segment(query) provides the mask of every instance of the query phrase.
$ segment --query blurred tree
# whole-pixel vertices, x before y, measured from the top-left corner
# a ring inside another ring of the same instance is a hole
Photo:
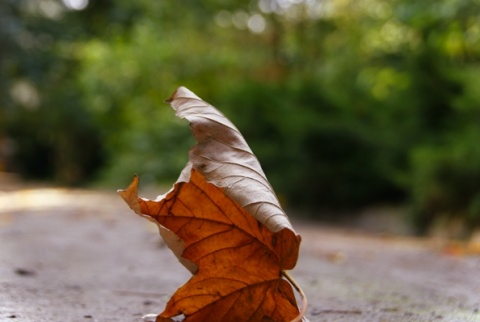
[[[81,95],[75,81],[77,60],[75,56],[75,43],[85,36],[77,21],[68,19],[68,12],[56,1],[51,0],[35,1],[21,0],[23,1],[5,1],[1,4],[2,56],[1,64],[3,99],[1,104],[2,124],[0,135],[11,138],[15,146],[15,151],[12,170],[19,171],[28,177],[43,178],[54,178],[63,183],[76,184],[86,179],[101,163],[102,158],[101,143],[98,136],[99,125],[92,122],[92,118],[83,108]]]
[[[99,169],[101,181],[119,185],[134,171],[153,181],[171,179],[186,162],[188,146],[194,144],[187,128],[162,102],[179,85],[186,85],[206,100],[221,108],[243,132],[283,200],[298,207],[319,208],[356,208],[379,202],[410,201],[420,228],[431,226],[443,209],[473,224],[479,224],[477,186],[458,179],[467,177],[478,183],[475,129],[480,121],[479,67],[480,33],[478,1],[454,0],[429,1],[323,0],[184,1],[180,3],[143,0],[138,1],[6,0],[0,4],[1,88],[0,137],[13,138],[16,144],[15,165],[25,175],[54,178],[70,184],[92,179]],[[440,196],[452,206],[430,207]]]

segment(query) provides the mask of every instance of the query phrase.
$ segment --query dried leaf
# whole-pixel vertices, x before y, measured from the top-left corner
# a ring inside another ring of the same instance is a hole
[[[169,101],[175,110],[178,117],[187,119],[190,123],[192,131],[198,144],[191,149],[189,156],[192,167],[201,173],[207,181],[219,187],[224,189],[224,193],[274,232],[287,228],[294,231],[285,213],[282,209],[257,159],[238,130],[225,116],[212,106],[202,100],[186,88],[180,87]]]
[[[194,275],[186,284],[177,290],[158,319],[169,318],[184,314],[186,321],[289,321],[300,315],[291,285],[283,277],[283,271],[294,268],[298,257],[300,238],[295,232],[279,203],[256,158],[235,126],[221,113],[181,86],[169,101],[179,117],[188,119],[198,144],[190,150],[189,161],[171,191],[153,201],[137,197],[138,181],[137,176],[126,190],[118,192],[136,213],[158,224],[161,235],[177,257]]]

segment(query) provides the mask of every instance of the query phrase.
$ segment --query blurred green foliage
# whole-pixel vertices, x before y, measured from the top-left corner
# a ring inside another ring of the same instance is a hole
[[[272,184],[287,206],[312,209],[350,209],[383,202],[410,202],[418,229],[424,231],[439,218],[462,218],[468,228],[480,223],[480,0],[415,1],[411,0],[335,0],[169,1],[5,0],[0,3],[0,160],[3,168],[34,178],[53,179],[65,184],[80,184],[94,180],[122,186],[135,171],[150,182],[172,180],[186,163],[188,147],[194,144],[186,124],[176,119],[164,100],[180,85],[187,86],[205,100],[220,108],[240,129],[260,160]]]

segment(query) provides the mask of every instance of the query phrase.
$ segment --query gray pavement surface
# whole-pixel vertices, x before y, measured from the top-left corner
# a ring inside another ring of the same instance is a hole
[[[0,190],[0,321],[40,322],[45,321],[140,321],[144,314],[161,312],[172,293],[188,280],[190,275],[162,243],[155,226],[135,215],[115,193],[46,188],[26,189],[12,189]],[[308,298],[308,317],[310,321],[379,321],[456,321],[461,322],[480,321],[480,256],[451,256],[443,252],[435,241],[373,235],[350,230],[341,230],[298,221],[293,218],[294,226],[303,238],[300,260],[291,274],[303,288]]]

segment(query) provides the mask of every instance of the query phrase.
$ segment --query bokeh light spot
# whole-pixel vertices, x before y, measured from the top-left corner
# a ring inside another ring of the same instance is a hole
[[[63,0],[63,2],[69,9],[74,10],[82,10],[86,8],[88,6],[89,0]]]

